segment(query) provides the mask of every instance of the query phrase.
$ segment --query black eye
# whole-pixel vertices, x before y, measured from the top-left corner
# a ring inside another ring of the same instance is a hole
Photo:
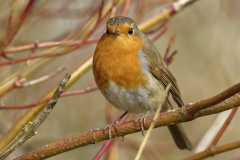
[[[133,33],[133,28],[131,28],[128,30],[128,34],[133,35],[134,31]]]
[[[107,28],[106,30],[106,34],[109,34],[109,30]]]

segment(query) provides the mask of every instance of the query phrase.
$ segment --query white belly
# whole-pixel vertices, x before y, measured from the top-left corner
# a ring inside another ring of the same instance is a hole
[[[155,111],[159,105],[160,99],[164,92],[164,88],[163,87],[154,77],[149,77],[150,80],[148,84],[144,86],[138,87],[139,88],[133,90],[129,89],[125,89],[121,87],[119,87],[111,81],[107,89],[101,90],[102,93],[109,102],[115,107],[120,110],[132,112],[130,113],[143,113],[147,111]]]

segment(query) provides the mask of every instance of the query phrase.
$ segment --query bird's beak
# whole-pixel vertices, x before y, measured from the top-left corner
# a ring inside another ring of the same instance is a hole
[[[115,34],[119,35],[121,33],[116,29],[112,31],[114,35]]]

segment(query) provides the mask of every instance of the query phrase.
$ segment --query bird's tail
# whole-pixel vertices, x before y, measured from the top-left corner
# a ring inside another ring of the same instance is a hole
[[[191,150],[193,149],[192,145],[185,132],[181,124],[174,124],[172,125],[168,125],[168,128],[175,142],[179,149],[185,150],[183,149]],[[164,109],[163,107],[162,110],[163,111],[164,111],[168,109],[173,109],[173,108],[169,100],[167,98],[165,105]]]
[[[182,124],[172,124],[174,125],[169,125],[168,128],[175,142],[179,149],[185,150],[183,149],[192,150],[192,145],[190,141],[186,135],[186,134],[182,126],[180,125]]]

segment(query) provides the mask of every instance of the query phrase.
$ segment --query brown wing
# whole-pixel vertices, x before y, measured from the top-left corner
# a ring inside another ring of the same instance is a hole
[[[176,82],[176,80],[169,70],[168,69],[166,65],[163,61],[161,56],[158,52],[154,45],[149,40],[143,48],[142,46],[143,52],[147,54],[146,58],[148,59],[150,65],[151,71],[153,75],[165,88],[171,83],[172,85],[170,89],[170,93],[171,93],[174,100],[177,104],[181,108],[184,104],[181,98],[180,91]]]

